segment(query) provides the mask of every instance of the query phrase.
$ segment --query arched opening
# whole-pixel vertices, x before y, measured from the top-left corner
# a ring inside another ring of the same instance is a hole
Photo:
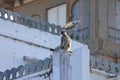
[[[88,5],[89,7],[88,0],[79,0],[77,1],[76,2],[73,6],[72,9],[72,16],[71,21],[80,21],[80,24],[76,25],[74,29],[75,30],[80,33],[81,37],[79,38],[81,38],[81,42],[86,43],[87,43],[86,39],[87,40],[89,36],[89,11],[88,13],[89,8]]]

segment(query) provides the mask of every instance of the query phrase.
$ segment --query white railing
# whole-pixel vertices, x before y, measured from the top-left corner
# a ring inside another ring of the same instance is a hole
[[[44,59],[46,60],[40,60],[36,62],[32,62],[34,63],[23,65],[25,66],[22,65],[17,68],[12,68],[11,70],[7,70],[4,72],[0,72],[0,80],[29,80],[30,78],[34,78],[35,76],[44,77],[45,78],[50,77],[50,75],[52,72],[52,60],[48,58]]]

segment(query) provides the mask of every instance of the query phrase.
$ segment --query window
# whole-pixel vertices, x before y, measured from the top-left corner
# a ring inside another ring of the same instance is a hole
[[[107,28],[109,28],[108,35],[110,39],[111,40],[117,42],[115,43],[120,43],[120,8],[119,4],[120,6],[120,1],[118,0],[109,0],[109,11],[108,24],[109,27]]]
[[[65,26],[66,22],[66,4],[64,4],[50,9],[47,11],[48,15],[48,22],[50,23],[54,23],[54,24],[62,26],[62,27]]]

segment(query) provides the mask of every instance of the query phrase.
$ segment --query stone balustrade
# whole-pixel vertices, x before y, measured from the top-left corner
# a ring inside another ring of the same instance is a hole
[[[8,10],[6,10],[2,8],[0,8],[0,18],[1,18],[8,21],[14,22],[19,24],[24,25],[30,28],[33,28],[48,32],[56,35],[59,35],[61,30],[62,30],[62,27],[58,25],[52,24],[50,24],[39,19],[40,20],[36,19],[35,19],[31,17],[22,15],[15,12],[12,12]],[[68,29],[69,36],[73,39],[77,41],[80,41],[81,38],[84,38],[85,41],[88,37],[89,36],[83,36],[85,35],[81,34],[78,32],[72,29],[70,29],[69,31]],[[87,31],[88,31],[88,28],[83,29]]]
[[[110,61],[106,59],[104,59],[99,57],[91,56],[90,60],[91,66],[91,68],[98,69],[106,72],[109,73],[115,74],[120,76],[120,64],[118,64],[114,62]]]
[[[49,69],[50,72],[48,72],[38,75],[42,77],[42,76],[47,77],[50,75],[52,67],[52,60],[48,58],[44,59],[46,60],[40,60],[36,62],[29,64],[23,65],[25,66],[21,65],[20,66],[16,68],[12,68],[11,70],[7,70],[4,72],[0,72],[0,80],[11,80],[24,77],[25,76],[36,73],[37,72],[43,71]]]

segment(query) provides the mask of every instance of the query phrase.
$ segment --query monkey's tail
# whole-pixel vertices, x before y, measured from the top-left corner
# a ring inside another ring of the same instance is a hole
[[[49,50],[51,51],[55,51],[55,49],[50,48]]]
[[[56,50],[52,48],[48,49],[51,51],[55,51]],[[72,54],[72,51],[68,51],[68,52]]]

